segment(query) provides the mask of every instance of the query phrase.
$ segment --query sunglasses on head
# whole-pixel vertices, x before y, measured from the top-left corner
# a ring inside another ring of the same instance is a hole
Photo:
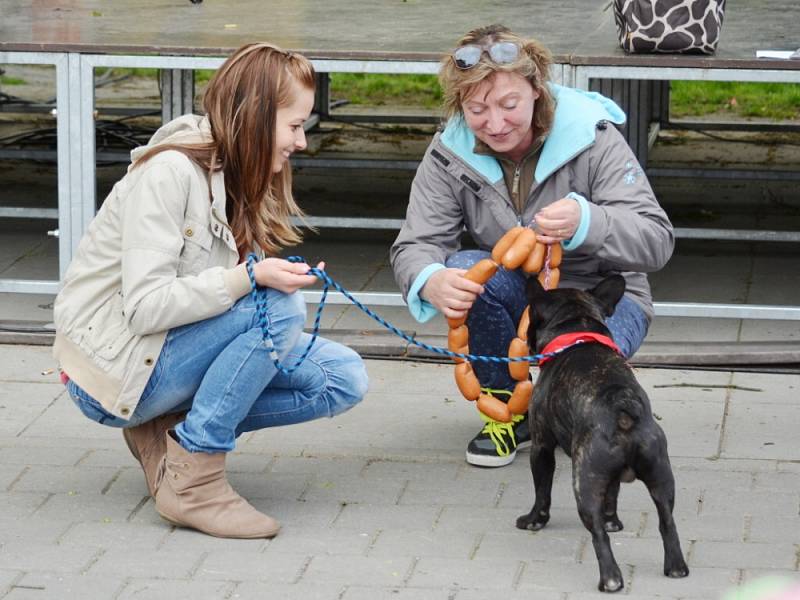
[[[488,45],[481,45],[471,44],[462,46],[456,49],[452,55],[456,66],[460,69],[469,69],[474,67],[480,60],[482,53],[486,52],[494,63],[501,65],[512,63],[518,59],[520,53],[520,49],[518,45],[512,42],[496,42]]]

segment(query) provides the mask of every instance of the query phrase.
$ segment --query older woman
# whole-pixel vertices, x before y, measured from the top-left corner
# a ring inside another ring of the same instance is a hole
[[[445,96],[446,127],[433,138],[414,179],[405,223],[390,252],[394,273],[414,317],[423,323],[439,312],[454,320],[468,313],[469,347],[473,354],[505,356],[526,303],[524,272],[501,270],[483,286],[462,277],[469,267],[485,257],[506,231],[518,225],[532,227],[541,243],[560,243],[564,249],[560,286],[588,288],[610,273],[622,273],[628,290],[607,322],[617,345],[628,358],[640,347],[654,312],[646,273],[663,268],[674,248],[673,230],[636,158],[615,125],[623,124],[626,117],[616,104],[600,95],[549,83],[550,53],[537,41],[523,38],[497,24],[467,32],[452,53],[444,57],[439,77]],[[466,456],[470,464],[493,467],[510,464],[519,448],[531,443],[525,416],[516,416],[513,423],[499,423],[482,414],[485,425],[468,446]],[[478,363],[472,365],[485,392],[506,400],[515,384],[504,364]],[[464,227],[480,249],[459,250]]]

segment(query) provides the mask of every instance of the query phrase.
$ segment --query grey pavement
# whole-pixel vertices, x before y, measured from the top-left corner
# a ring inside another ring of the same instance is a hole
[[[223,540],[172,526],[158,517],[139,468],[117,431],[86,420],[74,406],[57,379],[49,346],[0,344],[0,596],[5,600],[53,598],[229,598],[463,600],[492,598],[573,600],[606,597],[596,591],[598,572],[589,535],[579,521],[571,491],[569,459],[558,453],[551,522],[542,532],[517,531],[513,522],[532,505],[532,482],[525,451],[506,469],[480,469],[465,464],[465,444],[480,426],[476,411],[456,390],[450,365],[393,360],[367,360],[371,388],[362,403],[340,417],[243,435],[228,461],[231,484],[259,509],[281,520],[284,530],[273,540]],[[773,573],[800,578],[800,448],[798,437],[800,375],[643,368],[636,371],[666,432],[677,485],[675,517],[692,575],[676,581],[661,575],[662,550],[654,507],[640,481],[622,487],[619,512],[626,528],[612,537],[613,549],[625,575],[625,598],[716,599],[733,587]]]

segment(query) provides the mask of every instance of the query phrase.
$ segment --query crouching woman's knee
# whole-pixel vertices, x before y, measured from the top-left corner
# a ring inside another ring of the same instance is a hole
[[[299,291],[286,295],[287,301],[287,312],[286,317],[290,324],[292,334],[298,337],[303,330],[307,316],[307,310],[305,300],[303,294]]]
[[[276,351],[282,361],[290,351],[296,345],[303,331],[306,318],[306,306],[302,293],[298,292],[287,294],[277,290],[269,289],[267,299],[268,328]]]
[[[367,392],[369,383],[367,373],[363,359],[353,350],[345,346],[331,342],[335,347],[332,358],[325,369],[327,373],[326,392],[330,418],[348,410],[360,402]]]

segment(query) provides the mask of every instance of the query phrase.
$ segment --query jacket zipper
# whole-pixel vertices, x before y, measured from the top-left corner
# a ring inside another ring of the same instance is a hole
[[[519,196],[519,187],[520,173],[521,169],[519,164],[516,164],[513,178],[512,187],[512,198],[516,208],[518,204]]]
[[[522,214],[518,208],[520,204],[519,199],[519,186],[521,169],[520,164],[516,164],[512,184],[512,188],[511,192],[514,209],[517,214],[517,221],[518,225],[522,225]]]

